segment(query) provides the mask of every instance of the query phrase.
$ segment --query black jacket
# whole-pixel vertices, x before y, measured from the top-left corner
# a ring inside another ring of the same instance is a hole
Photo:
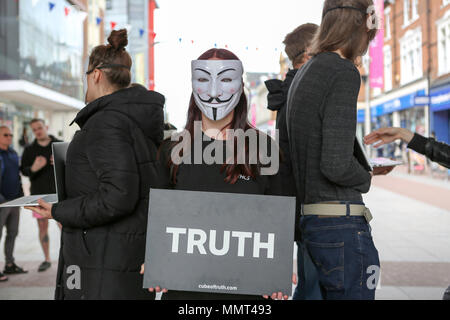
[[[52,144],[56,142],[62,142],[51,135],[50,137],[51,141],[48,146],[44,147],[40,146],[36,140],[31,144],[25,148],[22,157],[20,169],[23,175],[30,178],[31,186],[30,190],[32,195],[38,195],[56,193],[54,170],[50,162],[50,158],[52,154]],[[37,156],[44,156],[48,163],[40,170],[32,173],[31,168]]]
[[[67,199],[53,206],[52,213],[54,218],[63,225],[62,242],[56,299],[153,299],[154,295],[143,289],[143,278],[139,273],[141,265],[144,261],[149,187],[160,188],[160,181],[155,181],[157,149],[163,138],[163,114],[164,96],[138,87],[120,90],[110,95],[98,99],[81,110],[74,121],[80,126],[81,130],[76,133],[68,149],[66,162],[65,183]],[[81,272],[81,289],[68,287],[68,282],[73,284],[72,269],[66,269],[70,266],[78,266]],[[142,141],[145,137],[152,142],[150,147]]]
[[[432,138],[426,138],[418,134],[415,134],[413,140],[409,143],[408,147],[424,155],[433,161],[438,163],[447,168],[450,168],[450,146],[444,143],[438,142]]]
[[[287,73],[284,81],[274,79],[266,81],[265,84],[269,92],[268,97],[268,110],[277,111],[276,127],[279,133],[279,143],[281,151],[280,171],[279,172],[281,182],[281,191],[284,196],[296,196],[296,189],[294,176],[292,166],[287,125],[286,108],[288,93],[294,78],[298,70],[296,69],[292,69]],[[299,241],[298,224],[300,217],[299,212],[297,209],[296,222],[296,234],[295,239]]]

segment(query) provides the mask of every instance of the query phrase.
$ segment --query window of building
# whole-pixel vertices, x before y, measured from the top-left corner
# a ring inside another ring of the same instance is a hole
[[[419,18],[419,0],[405,0],[403,1],[404,5],[403,15],[404,17],[404,21],[403,26],[407,26]]]
[[[392,88],[392,56],[391,47],[389,46],[385,46],[384,49],[384,90],[389,92]]]
[[[389,7],[385,9],[384,15],[384,19],[385,39],[388,40],[391,38],[391,34],[390,19],[390,7]]]
[[[404,6],[403,11],[404,23],[402,24],[407,25],[408,25],[410,20],[410,0],[404,0]]]
[[[419,4],[419,0],[411,0],[412,2],[412,20],[414,20],[418,19],[419,15],[419,10],[418,6]]]
[[[400,41],[401,55],[401,85],[405,84],[420,78],[423,76],[422,48],[422,36],[421,29],[420,28],[408,31],[405,35]]]
[[[106,2],[105,6],[106,10],[112,10],[113,4],[112,5],[112,0],[106,0]]]
[[[437,23],[438,35],[438,69],[439,75],[444,75],[442,74],[450,73],[450,12],[448,12],[445,18]]]

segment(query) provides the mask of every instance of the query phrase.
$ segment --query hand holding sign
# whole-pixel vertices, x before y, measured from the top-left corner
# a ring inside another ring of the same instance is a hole
[[[156,293],[161,293],[159,292],[166,293],[169,291],[166,289],[162,289],[158,286],[154,287],[156,288],[148,288],[149,292],[154,292],[156,289]],[[140,274],[143,275],[144,275],[145,271],[145,264],[142,264]]]

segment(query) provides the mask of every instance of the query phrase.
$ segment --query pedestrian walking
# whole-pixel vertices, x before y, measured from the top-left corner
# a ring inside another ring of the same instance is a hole
[[[29,144],[25,149],[22,156],[21,165],[21,171],[23,175],[29,177],[31,185],[30,190],[30,195],[39,195],[52,194],[56,193],[55,179],[53,165],[52,144],[56,142],[62,142],[53,136],[48,134],[48,127],[43,119],[34,119],[29,123],[35,137],[35,139],[30,146]],[[51,261],[49,249],[50,243],[48,232],[48,220],[34,212],[33,215],[37,221],[39,233],[39,240],[44,253],[45,260],[39,265],[38,272],[43,272],[47,270],[51,267]]]
[[[45,218],[53,218],[63,225],[62,240],[55,298],[71,300],[82,299],[104,299],[108,300],[125,299],[154,299],[155,295],[142,288],[143,278],[139,273],[145,252],[149,192],[151,187],[156,188],[161,186],[158,180],[156,158],[158,148],[163,138],[164,113],[163,108],[165,100],[162,95],[139,86],[130,87],[132,59],[125,49],[128,43],[127,30],[112,31],[108,39],[109,44],[95,47],[89,57],[89,68],[86,73],[87,89],[86,98],[87,106],[80,111],[74,121],[82,129],[75,134],[67,152],[65,183],[67,199],[53,205],[42,202],[37,212]],[[70,282],[71,277],[80,281]]]
[[[0,126],[0,189],[0,202],[7,202],[23,196],[23,192],[19,169],[19,158],[17,153],[12,147],[12,141],[13,135],[8,127],[4,126]],[[22,274],[29,272],[15,264],[15,260],[13,255],[16,238],[18,234],[19,228],[20,208],[0,208],[0,241],[2,237],[3,228],[6,227],[6,235],[4,251],[5,253],[5,265],[3,273],[0,271],[0,281],[5,281],[9,279],[4,275]]]

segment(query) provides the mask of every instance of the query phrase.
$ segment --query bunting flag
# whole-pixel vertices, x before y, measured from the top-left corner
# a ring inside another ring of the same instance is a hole
[[[96,24],[99,25],[102,23],[102,18],[98,17],[96,19]]]
[[[64,7],[65,14],[66,18],[68,16],[70,12],[70,8],[66,7]]]
[[[51,12],[54,8],[56,5],[55,3],[51,2],[47,3],[49,4],[49,11]]]
[[[139,28],[139,33],[141,38],[142,38],[145,32],[145,30],[141,28],[140,30]]]
[[[112,21],[110,22],[111,28],[111,30],[114,30],[117,25],[117,23]]]

